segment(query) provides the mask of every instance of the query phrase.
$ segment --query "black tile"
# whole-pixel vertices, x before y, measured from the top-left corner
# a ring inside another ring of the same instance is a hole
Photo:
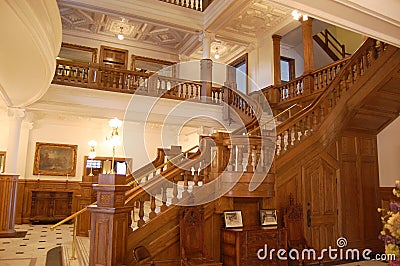
[[[46,249],[43,247],[38,247],[38,249]]]
[[[25,244],[20,244],[20,246],[28,246]]]
[[[55,239],[62,239],[62,237],[58,237]]]
[[[1,242],[4,244],[10,244],[10,242]]]
[[[42,235],[39,237],[46,237],[46,235]]]
[[[46,242],[46,240],[40,240],[39,243]]]
[[[56,230],[60,231],[62,229],[60,228],[56,228]]]
[[[5,251],[5,249],[0,249],[0,251]]]
[[[47,230],[42,230],[44,231],[40,231],[43,232],[47,232]]]
[[[24,254],[24,252],[16,252],[16,254]]]
[[[57,243],[56,245],[63,245],[61,243]]]
[[[58,232],[57,232],[56,234],[63,234]]]
[[[22,239],[26,241],[30,239],[28,238],[24,238],[25,239]]]

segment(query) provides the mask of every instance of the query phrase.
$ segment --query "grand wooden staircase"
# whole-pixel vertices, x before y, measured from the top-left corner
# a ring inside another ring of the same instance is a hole
[[[126,242],[121,241],[121,249],[125,249],[123,261],[127,265],[134,265],[132,250],[139,245],[146,246],[156,261],[163,261],[168,265],[179,265],[179,228],[178,213],[180,207],[173,204],[179,202],[183,205],[192,201],[200,188],[216,179],[222,186],[232,183],[233,185],[224,196],[204,204],[207,235],[206,244],[209,253],[215,260],[220,260],[220,230],[223,226],[221,214],[225,210],[240,208],[247,217],[256,216],[259,208],[275,208],[281,210],[287,206],[290,193],[303,206],[305,235],[311,246],[318,249],[336,245],[336,240],[340,235],[347,238],[349,247],[368,248],[378,251],[382,246],[377,240],[380,223],[376,209],[379,205],[376,135],[399,115],[400,107],[400,91],[398,87],[400,76],[400,49],[372,39],[368,39],[352,57],[278,87],[268,87],[263,92],[278,111],[295,102],[310,103],[276,127],[276,132],[256,122],[258,108],[252,108],[237,92],[224,96],[246,120],[247,129],[253,133],[247,135],[219,133],[203,139],[200,151],[183,153],[169,162],[167,169],[156,167],[128,184],[132,186],[125,194],[125,207],[131,210],[129,225],[134,224],[134,230],[129,226]],[[265,178],[253,192],[248,189],[257,175]],[[266,160],[273,157],[275,157],[270,171]],[[244,225],[249,227],[253,221],[245,220]],[[210,161],[210,165],[204,168],[205,163]]]

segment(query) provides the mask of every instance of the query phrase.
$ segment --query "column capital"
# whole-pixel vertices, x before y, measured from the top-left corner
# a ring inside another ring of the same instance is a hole
[[[256,49],[258,47],[258,43],[250,43],[247,48],[246,50],[248,54],[249,53]]]
[[[276,34],[272,35],[272,37],[273,41],[280,41],[282,37],[282,36]]]
[[[199,33],[199,41],[204,42],[205,40],[211,42],[215,40],[215,34],[208,31],[203,31]]]
[[[179,54],[179,60],[182,62],[186,62],[190,60],[190,57],[186,55],[182,54]]]
[[[8,117],[13,118],[24,118],[25,116],[25,109],[23,108],[12,107],[8,107],[7,109]]]

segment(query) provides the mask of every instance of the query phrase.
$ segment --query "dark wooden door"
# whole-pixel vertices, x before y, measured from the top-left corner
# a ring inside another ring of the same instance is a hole
[[[310,246],[318,250],[320,250],[329,246],[336,247],[336,241],[338,237],[338,233],[337,178],[338,171],[336,166],[333,165],[321,157],[311,161],[311,162],[303,168],[302,175],[303,197],[303,208],[305,227],[305,236],[308,241]]]

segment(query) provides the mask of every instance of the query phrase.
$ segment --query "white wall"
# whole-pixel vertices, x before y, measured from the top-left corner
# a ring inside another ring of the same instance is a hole
[[[295,77],[299,77],[299,76],[303,75],[304,71],[304,62],[303,55],[298,53],[295,48],[290,47],[285,45],[281,45],[280,50],[281,56],[282,56],[294,59],[295,61]]]
[[[400,117],[399,117],[378,134],[377,138],[378,148],[378,156],[379,172],[380,186],[387,187],[393,187],[395,183],[395,180],[400,179],[400,121]]]
[[[97,156],[112,157],[112,148],[106,143],[105,138],[111,135],[111,129],[108,124],[108,119],[93,118],[56,113],[36,112],[27,111],[27,116],[22,124],[20,145],[17,171],[21,179],[64,180],[68,179],[66,176],[42,176],[33,175],[33,170],[36,142],[78,145],[77,155],[76,174],[74,177],[69,176],[68,180],[73,181],[79,181],[82,179],[84,156],[88,155],[89,151],[88,141],[92,139],[96,140],[98,144],[96,151]],[[129,157],[133,159],[133,169],[135,170],[139,168],[150,161],[155,159],[157,148],[162,147],[168,148],[172,145],[182,145],[183,150],[187,149],[198,143],[198,134],[187,134],[180,136],[180,131],[179,127],[167,125],[163,127],[159,125],[155,124],[148,125],[144,133],[142,124],[138,123],[131,123],[134,125],[133,130],[127,131],[120,129],[119,132],[121,136],[125,133],[129,135],[129,139],[134,148],[125,152],[123,147],[117,147],[116,152],[116,157]],[[0,122],[2,125],[0,133],[0,150],[7,151],[7,145],[9,121],[6,112],[0,109]],[[147,135],[145,139],[148,156],[140,149],[144,140],[143,135]],[[185,131],[196,132],[196,130],[190,128]]]

